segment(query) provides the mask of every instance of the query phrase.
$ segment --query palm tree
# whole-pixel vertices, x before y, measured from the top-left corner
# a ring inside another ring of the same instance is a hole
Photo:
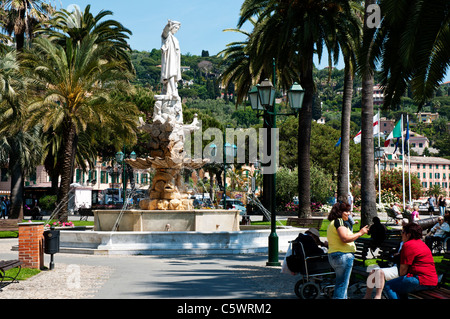
[[[111,11],[103,10],[94,16],[90,11],[90,5],[87,5],[83,13],[79,11],[77,6],[73,12],[65,10],[57,11],[49,22],[45,21],[36,29],[35,33],[47,36],[53,41],[64,47],[68,39],[75,45],[81,42],[87,36],[91,35],[96,35],[95,43],[103,45],[105,51],[105,58],[121,60],[127,62],[125,65],[129,71],[133,69],[131,61],[130,48],[127,41],[132,32],[116,20],[102,20],[106,17],[113,14]]]
[[[97,35],[87,36],[75,45],[68,39],[64,47],[46,38],[37,38],[33,44],[33,50],[23,56],[23,62],[34,85],[35,95],[29,107],[32,111],[29,121],[29,125],[42,122],[44,131],[52,129],[62,131],[63,158],[60,188],[58,194],[59,203],[68,197],[79,134],[87,129],[91,123],[97,123],[115,130],[120,134],[129,133],[129,144],[134,143],[138,111],[134,104],[120,100],[114,93],[118,91],[129,92],[131,88],[129,81],[132,77],[132,73],[124,71],[126,62],[114,60],[106,61],[105,54],[109,47],[97,42]],[[58,218],[66,219],[67,206],[60,213]]]
[[[22,51],[25,45],[25,38],[26,34],[32,40],[34,28],[39,22],[47,20],[49,16],[55,9],[49,4],[41,0],[5,0],[0,3],[1,9],[1,13],[0,17],[3,22],[3,27],[7,32],[10,35],[14,34],[16,44],[16,48],[18,52]]]
[[[376,28],[369,28],[367,21],[369,17],[368,14],[368,6],[375,4],[375,0],[365,0],[365,9],[362,48],[370,48],[367,50],[361,50],[359,54],[359,66],[362,79],[362,102],[361,155],[361,224],[366,225],[370,223],[373,217],[377,215],[376,206],[375,169],[373,139],[373,116],[374,112],[373,107],[374,65],[368,57],[372,54],[373,39]]]
[[[246,98],[250,89],[253,84],[254,77],[251,64],[251,60],[249,54],[249,41],[252,35],[252,33],[239,29],[225,29],[224,32],[235,32],[243,34],[247,37],[245,41],[233,42],[227,45],[227,48],[221,51],[217,54],[218,56],[223,55],[221,65],[226,65],[226,68],[220,77],[221,80],[227,88],[231,83],[234,83],[237,90],[235,93],[236,96],[235,101],[236,105],[240,105]],[[250,18],[249,20],[255,28],[256,22],[254,18]]]
[[[374,47],[369,57],[370,61],[381,61],[381,83],[384,88],[384,107],[394,107],[399,104],[401,98],[410,84],[413,98],[420,108],[432,97],[442,81],[450,65],[450,2],[445,0],[417,0],[407,1],[381,0],[380,5],[384,17],[379,30],[374,37]]]
[[[269,0],[248,0],[243,3],[238,27],[242,26],[249,18],[259,13],[258,23],[253,32],[250,44],[251,48],[251,56],[254,70],[268,69],[274,58],[276,63],[279,86],[285,89],[289,88],[294,81],[299,81],[305,90],[303,106],[299,114],[298,153],[299,167],[298,171],[299,185],[299,218],[311,215],[310,204],[310,143],[313,99],[315,88],[313,76],[313,58],[315,53],[321,58],[326,39],[328,34],[350,32],[349,25],[359,25],[358,18],[353,14],[352,9],[348,1],[301,1],[289,2]]]
[[[359,50],[362,32],[362,20],[360,25],[353,20],[349,25],[347,19],[343,19],[340,23],[336,24],[340,29],[333,34],[329,34],[326,42],[330,59],[333,54],[336,64],[340,52],[342,52],[345,64],[344,75],[344,87],[341,118],[341,142],[340,159],[338,175],[338,183],[337,192],[338,198],[348,198],[349,187],[350,183],[349,176],[350,165],[349,161],[350,143],[350,126],[351,110],[353,91],[353,84],[357,66],[357,57],[356,55]],[[353,14],[358,17],[363,15],[363,10],[359,1],[351,1],[350,4],[352,6]],[[328,67],[331,76],[331,60]],[[341,27],[347,23],[347,28]]]
[[[24,126],[25,114],[23,106],[26,100],[26,80],[19,71],[19,66],[14,50],[0,56],[0,162],[4,165],[8,166],[11,177],[11,213],[10,218],[22,218],[24,176],[32,171],[42,160],[43,152],[40,127],[36,126],[32,127],[27,130]]]

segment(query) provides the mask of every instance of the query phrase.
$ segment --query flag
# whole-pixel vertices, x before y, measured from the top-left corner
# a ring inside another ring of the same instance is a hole
[[[409,139],[409,119],[407,122],[407,128],[405,141],[408,141]]]
[[[378,134],[379,130],[379,123],[378,112],[373,118],[373,135],[374,135]],[[361,131],[359,131],[357,135],[354,138],[354,140],[355,144],[359,144],[361,141]]]
[[[341,136],[335,146],[336,147],[338,147],[340,145],[341,141]]]
[[[395,144],[395,148],[393,154],[395,154],[398,148],[399,143],[400,139],[401,138],[397,138],[397,142]],[[402,153],[401,149],[400,151],[400,155]]]
[[[384,143],[384,147],[388,147],[391,139],[397,138],[401,138],[402,136],[402,122],[400,119],[396,125],[393,130],[389,135],[385,141]]]
[[[407,123],[406,138],[405,136],[404,148],[405,152],[404,150],[405,155],[409,155],[409,151],[408,144],[407,145],[410,136],[409,129],[409,121],[408,119]]]

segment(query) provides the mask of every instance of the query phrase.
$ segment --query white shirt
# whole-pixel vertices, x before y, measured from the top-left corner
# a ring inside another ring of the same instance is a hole
[[[435,232],[434,235],[434,236],[439,237],[445,237],[446,233],[446,232],[450,232],[450,227],[448,223],[447,222],[443,222],[440,226],[438,222],[431,230],[431,232]]]

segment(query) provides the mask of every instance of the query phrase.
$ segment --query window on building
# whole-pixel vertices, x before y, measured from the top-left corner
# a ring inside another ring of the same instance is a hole
[[[422,186],[423,188],[427,188],[427,182],[422,182]]]
[[[97,178],[97,171],[95,170],[90,170],[88,173],[88,179],[90,183],[91,181],[91,183],[95,180],[96,182]]]
[[[419,148],[422,148],[423,147],[423,143],[419,143]]]
[[[426,173],[424,171],[423,173],[423,177],[425,180],[426,177]]]
[[[76,169],[76,182],[78,183],[82,183],[82,175],[85,175],[83,174],[81,169]]]
[[[105,171],[101,171],[101,178],[100,182],[103,184],[107,184],[108,182],[108,173]]]

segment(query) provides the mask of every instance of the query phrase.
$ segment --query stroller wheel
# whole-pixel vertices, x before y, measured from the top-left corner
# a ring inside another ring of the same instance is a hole
[[[315,299],[319,296],[320,292],[320,286],[313,282],[308,282],[303,284],[301,281],[298,281],[295,286],[295,292],[298,297],[302,299]]]

